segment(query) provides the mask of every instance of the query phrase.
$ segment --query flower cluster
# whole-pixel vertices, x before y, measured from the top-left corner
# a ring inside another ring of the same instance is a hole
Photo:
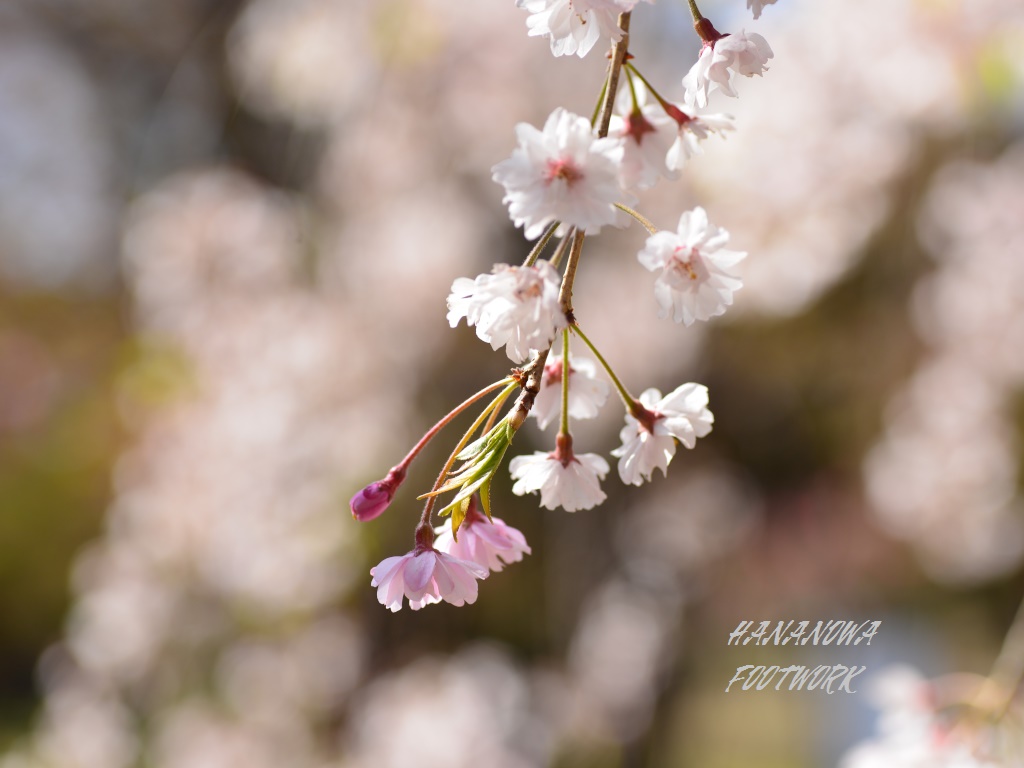
[[[553,448],[511,458],[508,466],[514,495],[539,494],[540,507],[572,512],[594,508],[608,498],[601,485],[611,468],[604,455],[575,450],[572,421],[596,417],[614,388],[625,410],[620,446],[610,451],[624,485],[642,485],[660,469],[664,475],[680,444],[691,450],[713,427],[707,387],[689,381],[665,395],[651,387],[635,398],[582,327],[571,302],[585,238],[636,219],[651,235],[636,254],[639,265],[655,273],[654,298],[659,315],[687,326],[719,316],[731,306],[742,282],[735,269],[747,254],[726,249],[730,234],[711,223],[702,206],[682,213],[676,231],[661,231],[634,209],[637,192],[677,178],[708,137],[735,130],[734,118],[722,113],[698,114],[715,90],[736,97],[735,77],[761,75],[773,53],[758,34],[721,34],[692,6],[696,30],[704,42],[699,58],[683,79],[683,99],[670,102],[641,72],[628,52],[627,19],[638,0],[517,0],[528,13],[529,35],[548,37],[552,54],[585,56],[600,40],[612,45],[611,67],[601,90],[599,112],[590,120],[558,106],[540,128],[523,122],[516,126],[516,145],[510,156],[492,167],[492,179],[502,187],[511,220],[534,245],[520,266],[500,264],[474,278],[459,277],[450,285],[447,320],[454,329],[462,319],[495,351],[502,347],[517,368],[446,415],[387,476],[353,496],[351,507],[356,520],[372,520],[388,507],[405,478],[408,466],[427,442],[460,413],[496,391],[455,447],[425,499],[413,549],[405,555],[387,558],[370,572],[381,603],[395,612],[407,600],[412,609],[443,601],[459,606],[477,600],[478,581],[531,552],[522,533],[491,515],[490,486],[518,430],[532,414],[541,430],[558,421]],[[437,511],[446,521],[439,529],[431,523],[437,498],[453,494]],[[591,357],[569,349],[576,342],[588,347]],[[512,407],[499,420],[499,412],[517,390]]]

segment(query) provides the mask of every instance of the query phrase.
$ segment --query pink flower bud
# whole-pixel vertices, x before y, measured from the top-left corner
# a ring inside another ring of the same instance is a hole
[[[394,467],[383,480],[373,482],[354,495],[350,501],[350,508],[354,519],[363,522],[373,520],[382,514],[390,504],[399,486],[406,476],[404,468]]]

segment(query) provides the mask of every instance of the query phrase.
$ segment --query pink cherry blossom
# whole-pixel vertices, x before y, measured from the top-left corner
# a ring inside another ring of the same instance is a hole
[[[504,186],[506,193],[503,201],[509,204],[510,215],[516,226],[523,226],[525,236],[530,239],[538,237],[548,225],[556,221],[578,228],[588,234],[597,234],[604,225],[624,223],[625,219],[615,207],[616,203],[633,204],[636,200],[620,188],[619,167],[623,153],[621,140],[595,137],[589,121],[558,107],[548,118],[542,131],[526,123],[517,124],[516,130],[518,145],[510,157],[492,168],[492,178]]]
[[[588,419],[595,418],[607,399],[609,391],[608,383],[598,378],[596,364],[591,358],[570,353],[568,405],[570,417],[576,419]],[[561,403],[561,385],[565,367],[562,356],[550,355],[545,366],[540,391],[535,399],[531,414],[535,416],[541,429],[545,429],[560,413]]]
[[[706,436],[712,430],[713,416],[708,407],[708,392],[705,386],[687,382],[663,398],[659,390],[652,388],[642,393],[635,409],[625,417],[626,423],[619,435],[623,445],[612,451],[612,455],[619,458],[618,467],[620,477],[625,484],[641,485],[644,480],[650,480],[654,469],[659,467],[665,475],[676,450],[676,439],[689,449],[695,447],[697,438]]]
[[[637,0],[517,0],[517,6],[528,10],[531,15],[527,21],[530,36],[549,36],[552,54],[556,56],[573,55],[584,57],[599,40],[616,43],[621,37],[617,19],[619,14],[631,11]]]
[[[453,537],[450,516],[437,532],[435,548],[461,560],[471,562],[495,572],[500,572],[505,565],[521,561],[524,555],[532,552],[522,533],[498,518],[489,519],[477,511],[475,497],[459,530],[457,540]]]
[[[715,90],[721,90],[726,96],[737,97],[733,82],[734,75],[738,74],[746,77],[759,76],[767,69],[767,61],[773,57],[773,52],[764,37],[756,33],[748,34],[743,31],[735,34],[724,35],[711,42],[705,42],[698,59],[682,81],[686,91],[685,100],[688,105],[707,106],[709,94]]]
[[[573,454],[571,447],[571,436],[559,434],[557,450],[550,453],[536,452],[530,456],[519,456],[512,459],[509,466],[514,483],[512,490],[517,495],[541,491],[541,506],[551,510],[560,506],[567,511],[572,512],[582,509],[589,509],[603,502],[607,496],[600,488],[600,482],[610,469],[607,460],[596,454]]]
[[[447,318],[452,328],[465,316],[468,325],[476,327],[477,336],[495,349],[505,345],[508,356],[514,363],[523,363],[528,359],[531,349],[542,349],[548,346],[557,332],[566,326],[566,320],[558,301],[560,281],[559,275],[547,261],[541,261],[531,267],[518,267],[501,264],[495,265],[492,273],[481,275],[474,279],[459,278],[454,281],[447,303],[449,310]]]
[[[488,571],[478,564],[457,558],[428,546],[419,546],[405,555],[387,558],[370,571],[372,577],[371,586],[376,587],[379,602],[394,613],[402,608],[403,597],[407,597],[411,610],[418,610],[424,606],[443,600],[457,606],[474,603],[478,593],[477,579],[487,578]]]
[[[742,287],[742,280],[730,270],[746,257],[746,253],[723,249],[729,238],[728,232],[710,224],[704,208],[698,207],[681,215],[677,232],[660,231],[648,238],[643,249],[638,254],[638,261],[648,269],[660,273],[655,283],[655,296],[659,306],[659,316],[664,317],[671,311],[675,321],[690,325],[697,320],[702,321],[723,314],[733,301],[733,294]]]

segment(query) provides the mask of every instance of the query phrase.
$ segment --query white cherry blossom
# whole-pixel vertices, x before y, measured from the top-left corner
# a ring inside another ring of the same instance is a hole
[[[485,578],[488,574],[487,569],[476,563],[460,559],[432,548],[419,547],[404,555],[387,558],[371,570],[371,586],[376,587],[379,602],[394,613],[402,608],[403,597],[407,597],[411,610],[418,610],[424,606],[443,600],[457,606],[474,603],[478,594],[477,580]]]
[[[609,136],[621,139],[623,144],[623,154],[620,170],[622,186],[627,189],[646,189],[651,187],[662,177],[672,181],[678,178],[677,171],[667,166],[666,159],[679,131],[676,123],[657,102],[648,104],[647,91],[642,81],[636,80],[633,85],[633,90],[627,87],[620,92],[617,102],[617,113],[612,116],[609,128]],[[636,93],[636,105],[633,104],[632,92]]]
[[[655,296],[659,306],[659,317],[665,317],[671,311],[674,321],[690,325],[697,320],[702,321],[723,314],[733,301],[733,293],[742,287],[742,281],[731,270],[746,257],[746,253],[723,249],[729,238],[728,232],[710,224],[703,208],[698,207],[681,215],[677,232],[661,231],[649,237],[638,255],[639,262],[650,271],[660,272],[655,283]]]
[[[685,383],[663,398],[659,390],[651,388],[642,393],[639,399],[639,414],[628,413],[625,418],[626,423],[619,435],[623,445],[612,451],[612,455],[619,458],[618,467],[620,477],[625,484],[641,485],[644,480],[650,480],[654,469],[659,467],[665,475],[668,465],[676,451],[676,439],[692,450],[697,438],[706,436],[712,429],[713,415],[708,408],[708,392],[705,386],[693,383]]]
[[[701,115],[690,115],[678,109],[679,117],[670,110],[669,114],[676,118],[676,133],[675,138],[667,153],[665,164],[667,168],[674,171],[683,168],[688,160],[695,155],[704,154],[700,144],[712,134],[723,135],[727,131],[735,130],[734,119],[731,115],[720,113]]]
[[[496,350],[504,345],[509,358],[517,364],[527,361],[531,349],[542,349],[548,346],[557,332],[566,326],[565,314],[560,309],[558,298],[560,277],[547,261],[540,261],[530,267],[519,267],[502,264],[495,265],[492,273],[479,275],[475,279],[459,278],[452,283],[452,290],[447,300],[449,325],[454,328],[463,316],[469,326],[475,326],[477,336]]]
[[[517,7],[524,8],[531,14],[527,21],[530,36],[549,36],[553,56],[576,55],[583,58],[600,39],[612,43],[621,39],[621,32],[617,21],[619,14],[631,11],[637,0],[517,0]]]
[[[596,454],[574,454],[571,447],[571,436],[562,434],[558,436],[558,448],[552,453],[536,452],[529,456],[519,456],[512,459],[509,467],[514,483],[512,490],[517,495],[541,491],[541,506],[551,510],[560,506],[568,512],[591,508],[603,502],[607,496],[600,488],[600,482],[610,469],[607,460]]]
[[[747,7],[752,10],[754,19],[759,19],[764,6],[774,4],[777,0],[747,0]]]
[[[766,70],[768,60],[773,58],[773,52],[764,37],[756,33],[741,32],[734,34],[724,35],[710,43],[705,42],[698,59],[682,81],[685,91],[685,100],[688,105],[707,106],[710,93],[717,89],[731,97],[737,96],[733,83],[735,74],[749,77],[762,75]]]
[[[620,188],[619,169],[623,152],[622,141],[611,138],[596,139],[588,120],[558,107],[548,118],[542,131],[524,122],[516,126],[518,145],[509,158],[494,166],[491,177],[506,188],[503,202],[509,203],[509,213],[516,226],[523,226],[525,236],[530,239],[538,237],[550,223],[558,221],[592,235],[598,233],[602,226],[626,222],[622,214],[614,207],[616,203],[633,204],[635,199]]]
[[[591,358],[570,353],[568,405],[569,417],[576,419],[588,419],[595,418],[607,399],[609,391],[608,383],[597,377],[597,365]],[[565,369],[563,358],[557,355],[550,355],[545,366],[540,390],[535,400],[531,415],[535,416],[541,429],[545,429],[560,413],[562,377]]]
[[[463,522],[459,528],[457,541],[452,534],[451,517],[447,518],[444,525],[436,530],[435,548],[454,557],[474,563],[495,572],[500,572],[505,565],[521,561],[525,555],[532,552],[522,532],[496,517],[489,520],[477,511],[475,496]]]

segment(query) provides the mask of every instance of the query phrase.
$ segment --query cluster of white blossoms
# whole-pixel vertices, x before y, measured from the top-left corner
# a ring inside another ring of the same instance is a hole
[[[702,206],[682,213],[676,231],[660,231],[635,210],[637,192],[677,178],[706,138],[735,130],[733,118],[725,114],[695,114],[715,90],[735,98],[734,77],[761,75],[773,53],[762,37],[753,33],[721,34],[692,6],[696,30],[704,44],[698,60],[682,81],[686,93],[678,104],[664,98],[628,56],[625,18],[637,0],[517,0],[527,11],[530,36],[548,36],[553,54],[585,56],[600,40],[614,47],[598,113],[590,120],[558,106],[540,128],[522,122],[515,127],[516,145],[509,157],[492,168],[492,179],[502,186],[511,221],[536,243],[521,266],[498,264],[488,273],[454,280],[447,301],[449,325],[454,329],[463,318],[481,340],[504,350],[515,365],[508,377],[485,388],[444,417],[386,477],[353,496],[350,506],[356,520],[373,520],[389,506],[411,462],[429,440],[460,413],[488,395],[492,398],[455,448],[426,499],[412,552],[386,559],[370,572],[381,603],[394,611],[407,599],[412,609],[443,601],[458,605],[475,602],[479,580],[530,552],[522,533],[490,515],[490,485],[516,433],[532,413],[542,430],[559,418],[553,449],[515,457],[508,462],[515,495],[539,493],[541,507],[572,512],[593,508],[607,499],[601,486],[611,467],[600,454],[574,451],[571,420],[595,418],[609,397],[609,384],[598,375],[601,367],[623,402],[625,423],[620,432],[621,445],[610,452],[618,461],[618,476],[625,485],[640,485],[660,469],[664,475],[680,444],[690,449],[713,428],[707,387],[689,381],[664,396],[653,387],[634,398],[584,330],[572,307],[573,287],[585,241],[609,225],[620,227],[635,219],[651,233],[636,256],[640,265],[656,274],[652,290],[659,315],[687,326],[724,314],[743,284],[735,269],[747,254],[727,249],[728,232],[712,224]],[[431,523],[436,498],[452,491],[454,495],[440,511],[446,525],[436,530]],[[593,359],[569,350],[573,338],[590,349]],[[500,419],[499,412],[518,389],[513,407]],[[552,254],[540,258],[554,241]]]

